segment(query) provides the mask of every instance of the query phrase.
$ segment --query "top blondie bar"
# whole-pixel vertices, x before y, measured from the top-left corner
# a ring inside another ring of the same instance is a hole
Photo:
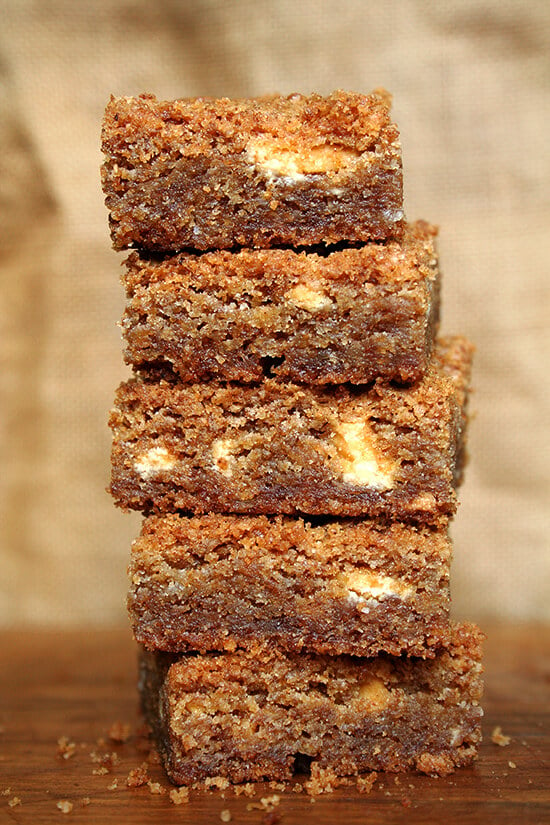
[[[111,98],[106,109],[102,133],[103,164],[102,179],[115,249],[137,248],[161,253],[191,248],[200,250],[246,246],[263,248],[280,245],[294,246],[377,240],[400,236],[403,223],[401,150],[398,131],[390,116],[390,96],[382,90],[367,95],[337,91],[325,97],[316,94],[267,97],[243,100],[198,98],[161,102],[151,95]]]

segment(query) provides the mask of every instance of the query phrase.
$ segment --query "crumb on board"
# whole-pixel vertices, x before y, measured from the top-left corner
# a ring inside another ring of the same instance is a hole
[[[186,787],[181,787],[170,790],[169,794],[169,798],[171,802],[175,805],[187,804],[189,801],[189,789]]]
[[[249,798],[254,796],[256,792],[254,783],[244,783],[233,786],[233,791],[235,796],[239,796],[244,795]]]
[[[162,785],[149,779],[147,783],[150,793],[154,795],[160,795],[166,793],[166,788]]]
[[[108,738],[113,742],[121,744],[127,742],[131,734],[131,725],[117,721],[110,726],[108,733]]]
[[[114,778],[110,784],[107,787],[108,790],[116,790],[118,787],[118,779],[116,778]]]
[[[145,785],[149,781],[149,777],[147,769],[147,763],[143,762],[139,767],[130,770],[126,780],[127,787],[136,788]]]
[[[91,800],[90,797],[83,797],[80,801],[80,805],[84,807],[85,807],[91,804]]]
[[[11,787],[9,787],[4,789],[0,792],[1,797],[2,796],[7,796],[11,794]]]
[[[231,812],[227,809],[223,809],[220,813],[220,820],[225,823],[230,822],[232,818]]]
[[[361,775],[357,776],[356,782],[356,786],[359,793],[364,795],[368,795],[372,790],[377,777],[377,772],[372,772],[366,775]]]
[[[271,811],[278,806],[280,802],[280,798],[277,794],[273,794],[273,795],[262,797],[259,802],[248,803],[246,807],[247,811],[258,810],[262,810],[266,812],[270,812]]]
[[[57,753],[58,757],[66,760],[74,756],[76,749],[76,743],[72,741],[66,736],[60,736],[57,741]]]
[[[502,730],[500,726],[496,726],[493,730],[491,736],[491,741],[496,745],[503,747],[509,745],[511,741],[511,737],[502,733]]]
[[[513,769],[515,769],[517,766],[515,762],[511,761],[509,761],[508,764],[509,767]]]
[[[64,814],[68,814],[72,812],[73,808],[73,803],[68,800],[59,800],[57,803],[57,808]]]
[[[10,808],[13,808],[22,804],[21,798],[16,796],[14,796],[7,803]]]

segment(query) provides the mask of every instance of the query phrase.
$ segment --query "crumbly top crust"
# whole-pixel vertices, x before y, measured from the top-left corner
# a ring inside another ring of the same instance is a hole
[[[407,225],[401,241],[394,240],[383,243],[374,242],[354,247],[348,247],[327,253],[313,249],[280,249],[258,250],[244,249],[236,252],[220,250],[196,254],[188,251],[160,258],[132,252],[127,259],[122,279],[130,295],[139,287],[162,284],[168,287],[179,283],[215,291],[238,278],[272,285],[295,282],[302,277],[312,278],[319,277],[328,282],[343,282],[358,287],[364,283],[387,284],[416,283],[435,279],[438,271],[435,239],[438,233],[438,228],[422,219]]]
[[[263,135],[284,139],[285,148],[294,152],[325,146],[337,146],[361,153],[373,150],[385,131],[390,142],[398,140],[397,130],[390,120],[390,95],[382,89],[366,95],[337,91],[325,97],[317,94],[308,95],[270,96],[238,100],[202,97],[163,101],[146,94],[136,97],[111,97],[106,109],[103,130],[104,152],[115,154],[129,141],[142,162],[148,162],[156,152],[167,153],[167,140],[172,143],[171,151],[180,156],[209,153],[213,144],[231,143],[234,151],[244,151],[251,137]]]

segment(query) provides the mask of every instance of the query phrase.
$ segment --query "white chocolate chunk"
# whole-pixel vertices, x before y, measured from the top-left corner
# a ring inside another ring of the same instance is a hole
[[[308,174],[321,174],[338,171],[355,163],[360,155],[357,151],[340,146],[314,146],[298,151],[290,149],[281,142],[271,136],[262,135],[251,139],[247,145],[247,153],[252,163],[259,167],[270,176],[284,177],[296,181],[303,180]]]
[[[138,457],[134,464],[134,469],[142,478],[146,479],[163,471],[171,470],[176,465],[177,461],[176,457],[169,452],[165,447],[158,446],[150,449]]]
[[[359,696],[369,704],[372,711],[381,710],[387,707],[391,698],[390,693],[381,680],[376,677],[372,676],[359,686]]]
[[[291,303],[310,312],[314,312],[320,309],[328,306],[332,304],[331,300],[322,289],[304,284],[298,284],[285,294],[285,298]]]
[[[376,440],[367,420],[357,418],[353,420],[338,422],[335,428],[334,438],[337,449],[340,468],[344,481],[361,486],[368,486],[381,490],[392,489],[397,464],[382,456],[376,446]]]
[[[212,445],[212,458],[216,470],[227,478],[231,477],[233,472],[230,461],[233,455],[234,445],[230,439],[216,439]]]
[[[414,588],[393,577],[381,575],[372,571],[364,571],[362,572],[354,572],[344,577],[343,581],[344,585],[349,592],[349,598],[355,601],[370,599],[375,599],[377,600],[392,596],[395,596],[401,599],[405,599],[411,596],[414,591]]]

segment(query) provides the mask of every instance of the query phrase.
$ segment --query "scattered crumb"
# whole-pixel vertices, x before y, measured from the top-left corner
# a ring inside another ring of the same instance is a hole
[[[150,778],[147,782],[148,787],[151,794],[157,795],[166,793],[166,789],[161,784],[157,782],[153,782]]]
[[[243,783],[245,784],[235,785],[233,788],[234,794],[237,796],[244,795],[249,798],[255,795],[255,783]]]
[[[80,800],[80,802],[81,806],[85,807],[91,804],[91,800],[90,797],[85,797]]]
[[[369,773],[369,774],[357,777],[356,782],[357,789],[359,793],[366,795],[370,794],[372,790],[378,774],[374,772]]]
[[[509,761],[508,764],[510,768],[515,769],[517,766],[515,762],[511,761]]]
[[[277,794],[273,794],[273,795],[262,797],[259,802],[247,803],[247,811],[258,810],[262,810],[268,812],[272,811],[276,807],[280,804],[280,798]]]
[[[344,780],[340,777],[329,767],[325,768],[320,767],[317,763],[312,763],[310,778],[303,784],[306,791],[310,796],[314,796],[325,793],[331,793],[342,784],[344,784]]]
[[[225,823],[230,822],[232,818],[231,812],[227,809],[223,809],[220,814],[220,820]]]
[[[99,776],[104,775],[109,773],[109,771],[106,766],[101,766],[92,770],[92,775],[97,775]]]
[[[500,726],[496,726],[493,730],[491,736],[491,741],[496,745],[503,747],[509,745],[512,737],[503,734]]]
[[[284,791],[288,788],[287,787],[286,784],[282,782],[272,781],[270,782],[269,783],[269,788],[273,790]]]
[[[22,804],[22,802],[20,798],[16,796],[13,797],[13,798],[9,800],[7,804],[11,808],[13,808]]]
[[[230,784],[229,780],[225,777],[219,776],[214,777],[207,777],[204,781],[203,786],[206,790],[214,787],[220,790],[226,790]]]
[[[90,758],[93,763],[97,764],[106,769],[106,770],[101,773],[111,772],[114,766],[118,765],[120,762],[120,758],[116,752],[108,752],[101,754],[93,750],[90,754]]]
[[[171,789],[169,792],[169,797],[172,803],[176,805],[180,805],[189,802],[190,795],[188,787],[183,786]]]
[[[134,788],[145,785],[149,780],[147,769],[147,763],[144,762],[137,768],[130,770],[126,782],[127,786]]]
[[[298,783],[295,783],[292,789],[294,793],[300,793],[304,791],[303,787],[301,783],[297,782]]]
[[[118,787],[118,779],[116,778],[114,778],[110,784],[107,787],[108,790],[116,790]]]
[[[118,743],[125,743],[130,738],[131,730],[130,725],[117,721],[112,724],[108,732],[108,738],[112,741]]]
[[[8,787],[1,791],[0,795],[4,796],[8,796],[11,792],[11,787]]]
[[[169,795],[170,800],[174,805],[178,805],[185,804],[189,802],[189,789],[186,787],[182,787],[170,790]]]
[[[71,813],[73,809],[73,803],[67,800],[59,800],[57,803],[57,807],[62,813],[67,814]]]
[[[66,760],[70,758],[75,755],[76,749],[76,744],[74,741],[70,741],[67,736],[61,736],[57,741],[57,756]]]

